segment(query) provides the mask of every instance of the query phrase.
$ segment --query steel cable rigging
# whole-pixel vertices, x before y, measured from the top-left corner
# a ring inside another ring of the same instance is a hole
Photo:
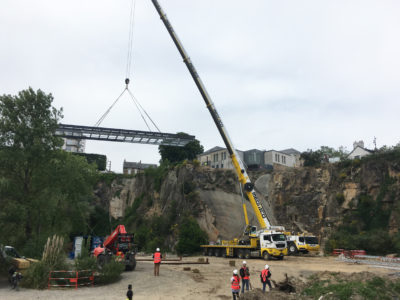
[[[118,102],[125,92],[127,92],[133,102],[145,124],[149,131],[151,131],[149,124],[146,120],[146,116],[151,123],[155,127],[158,132],[161,132],[158,127],[137,99],[129,88],[130,79],[133,57],[133,37],[135,21],[136,0],[132,0],[131,2],[130,17],[129,28],[128,47],[126,69],[125,87],[122,92],[94,125],[95,127],[99,127],[115,105]]]

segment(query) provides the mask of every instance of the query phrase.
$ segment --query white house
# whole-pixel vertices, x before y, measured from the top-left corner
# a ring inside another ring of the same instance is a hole
[[[347,157],[350,159],[360,159],[365,156],[372,154],[374,152],[371,150],[367,150],[369,149],[364,148],[364,142],[362,141],[355,141],[353,144],[353,149],[349,154]]]
[[[289,167],[294,167],[296,164],[296,159],[294,155],[290,155],[282,152],[283,151],[269,150],[264,152],[264,163],[268,165],[272,165],[276,164],[283,165]]]
[[[232,169],[234,168],[230,157],[228,152],[226,148],[222,148],[222,147],[217,146],[210,149],[199,155],[198,156],[197,158],[202,166],[209,166],[213,168],[219,168]],[[243,162],[243,152],[239,150],[236,150],[236,151]]]
[[[144,170],[145,169],[152,167],[153,168],[157,168],[157,164],[147,164],[139,162],[129,162],[125,160],[124,159],[123,166],[123,173],[128,175],[142,173]]]

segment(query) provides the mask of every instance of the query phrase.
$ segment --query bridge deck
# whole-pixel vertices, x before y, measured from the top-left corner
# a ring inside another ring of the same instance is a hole
[[[180,146],[184,146],[189,142],[194,140],[195,136],[190,136],[182,137],[176,134],[133,130],[86,126],[63,124],[59,124],[59,127],[56,132],[55,135],[60,137],[78,139],[122,142],[131,143],[152,144],[157,145]]]

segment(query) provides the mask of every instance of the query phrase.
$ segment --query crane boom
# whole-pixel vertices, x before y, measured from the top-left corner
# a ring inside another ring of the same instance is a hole
[[[214,121],[223,140],[231,159],[240,182],[244,187],[245,192],[249,199],[261,228],[269,229],[271,226],[266,213],[259,198],[258,198],[253,185],[250,180],[243,163],[241,159],[238,155],[233,145],[226,129],[209,95],[191,60],[187,54],[183,46],[163,10],[157,0],[151,0],[172,39],[183,59],[205,103]],[[245,215],[247,215],[245,205],[244,206]],[[246,225],[249,225],[246,217]]]

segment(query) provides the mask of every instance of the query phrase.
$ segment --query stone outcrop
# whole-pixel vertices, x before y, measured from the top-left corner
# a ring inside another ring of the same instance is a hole
[[[399,230],[400,194],[400,163],[383,161],[376,162],[372,160],[356,166],[331,165],[327,164],[319,168],[276,169],[271,173],[251,173],[252,180],[273,225],[283,225],[288,230],[295,232],[305,230],[317,235],[323,240],[328,236],[334,227],[340,224],[344,213],[355,208],[360,195],[370,195],[375,201],[380,194],[382,203],[392,210],[389,223],[391,233]],[[236,176],[232,170],[227,170],[196,167],[191,164],[187,164],[168,171],[157,185],[154,178],[143,174],[130,178],[117,178],[108,189],[103,186],[98,187],[97,194],[109,209],[110,215],[116,218],[123,217],[127,207],[131,206],[142,197],[147,199],[139,205],[145,217],[166,214],[173,207],[178,213],[187,212],[194,216],[203,230],[207,232],[210,240],[227,239],[240,236],[245,226],[242,207],[242,198]],[[258,224],[248,200],[244,200],[249,214],[250,223]],[[389,192],[382,196],[382,186],[390,178]]]

